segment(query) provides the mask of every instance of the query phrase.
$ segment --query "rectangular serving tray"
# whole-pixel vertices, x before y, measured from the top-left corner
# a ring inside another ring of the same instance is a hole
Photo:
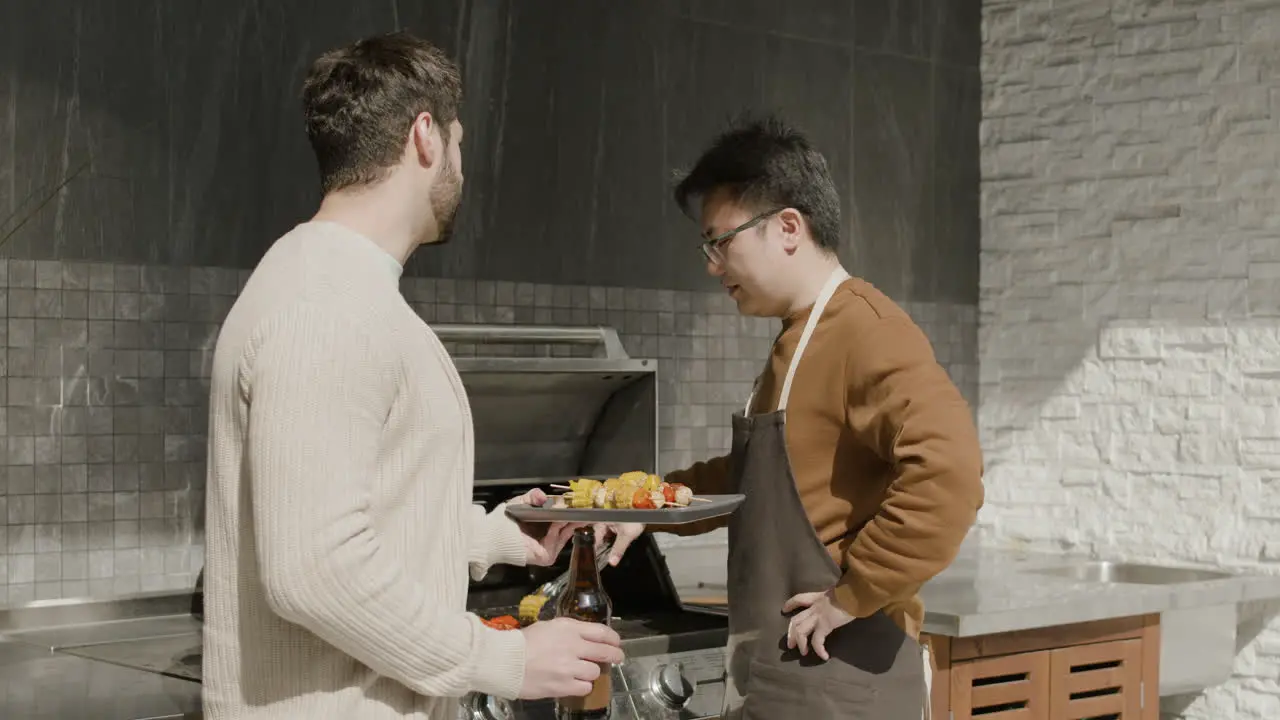
[[[635,522],[647,524],[677,525],[691,523],[731,514],[741,505],[745,498],[743,494],[695,496],[708,501],[702,502],[696,500],[686,507],[676,508],[644,509],[561,508],[535,506],[524,504],[507,505],[505,509],[508,515],[520,522],[597,522],[612,523]]]

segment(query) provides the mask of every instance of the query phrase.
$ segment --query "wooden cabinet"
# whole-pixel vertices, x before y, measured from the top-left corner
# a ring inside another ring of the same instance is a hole
[[[937,665],[933,686],[933,709],[936,720],[1087,720],[1101,717],[1110,720],[1156,720],[1158,714],[1159,615],[1154,615],[968,638],[928,637]]]

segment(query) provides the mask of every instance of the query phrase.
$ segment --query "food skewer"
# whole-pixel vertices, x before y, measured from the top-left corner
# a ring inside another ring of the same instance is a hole
[[[694,502],[709,503],[711,499],[695,497],[691,489],[680,483],[667,483],[658,475],[636,471],[627,473],[602,481],[591,478],[574,479],[568,484],[550,484],[551,488],[568,492],[555,498],[553,506],[577,509],[660,509],[666,507],[687,507]]]
[[[560,484],[551,484],[549,487],[560,490],[571,491],[574,489],[569,486]],[[696,496],[692,496],[690,499],[691,502],[713,502],[710,499]]]
[[[539,506],[519,503],[507,505],[505,513],[522,522],[557,522],[568,519],[577,522],[641,521],[649,523],[678,525],[730,514],[746,499],[742,494],[715,494],[695,498],[693,489],[684,484],[664,482],[662,477],[653,473],[633,472],[603,480],[589,477],[570,478],[558,484],[546,483],[541,486],[549,489],[547,501]],[[646,511],[638,513],[626,512],[631,510]]]

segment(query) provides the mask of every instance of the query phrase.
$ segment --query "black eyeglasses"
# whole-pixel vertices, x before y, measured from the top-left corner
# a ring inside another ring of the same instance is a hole
[[[721,264],[724,260],[724,249],[736,235],[755,226],[766,219],[782,211],[786,207],[781,207],[756,215],[744,223],[723,233],[705,239],[700,245],[700,250],[708,261],[715,264]]]

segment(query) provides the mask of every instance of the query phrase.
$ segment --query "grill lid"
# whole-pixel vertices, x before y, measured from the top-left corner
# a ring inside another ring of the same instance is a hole
[[[432,327],[442,341],[459,347],[454,361],[467,392],[472,411],[476,446],[476,487],[543,485],[579,476],[609,476],[632,470],[657,471],[657,398],[656,361],[629,358],[612,327],[519,326],[446,324]],[[596,357],[519,356],[517,346],[594,347]]]

